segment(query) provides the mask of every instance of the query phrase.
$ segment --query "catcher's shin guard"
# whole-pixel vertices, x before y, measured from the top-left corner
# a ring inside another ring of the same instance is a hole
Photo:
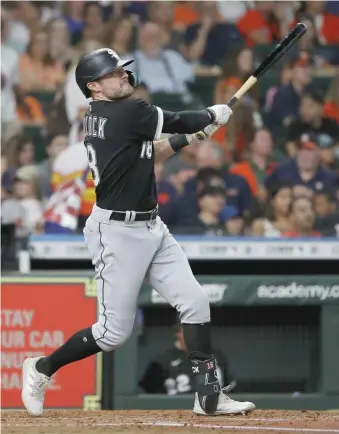
[[[220,391],[220,385],[217,377],[216,364],[215,360],[213,356],[207,356],[202,353],[194,352],[189,355],[192,366],[192,370],[195,380],[195,386],[201,408],[208,414],[213,414],[217,408]]]

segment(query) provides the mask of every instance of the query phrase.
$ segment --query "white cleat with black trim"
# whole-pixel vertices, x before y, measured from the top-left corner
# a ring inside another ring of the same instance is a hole
[[[23,403],[28,413],[34,416],[41,416],[43,413],[43,407],[44,399],[46,388],[50,378],[43,374],[38,372],[35,367],[37,362],[41,357],[34,358],[28,358],[23,362],[22,371],[22,394],[21,394]]]
[[[211,414],[206,413],[201,407],[199,401],[197,392],[195,395],[195,400],[194,405],[193,412],[199,415],[215,416],[216,415],[239,414],[245,414],[255,409],[255,404],[250,402],[246,402],[236,401],[230,398],[226,393],[230,388],[226,387],[221,390],[219,395],[218,404],[215,413]]]

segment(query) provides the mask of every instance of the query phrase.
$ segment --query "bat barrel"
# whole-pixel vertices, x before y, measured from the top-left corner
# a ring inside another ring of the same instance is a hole
[[[286,52],[290,50],[296,43],[305,33],[307,29],[306,25],[302,23],[297,23],[293,29],[274,49],[254,72],[252,75],[258,79],[260,77],[286,54]]]

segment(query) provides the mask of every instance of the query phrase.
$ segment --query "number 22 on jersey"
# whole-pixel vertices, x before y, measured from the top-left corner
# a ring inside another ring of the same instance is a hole
[[[94,148],[93,147],[89,142],[87,145],[86,143],[86,147],[88,158],[89,166],[91,170],[94,186],[97,187],[100,182],[100,177],[98,168],[97,163],[96,153]]]

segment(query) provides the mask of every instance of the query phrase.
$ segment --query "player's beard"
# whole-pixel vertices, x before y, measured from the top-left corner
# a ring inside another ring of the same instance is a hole
[[[122,83],[119,90],[113,91],[111,96],[109,96],[110,101],[111,100],[124,99],[130,97],[132,94],[134,89],[133,88],[129,83],[129,82],[126,81]]]

